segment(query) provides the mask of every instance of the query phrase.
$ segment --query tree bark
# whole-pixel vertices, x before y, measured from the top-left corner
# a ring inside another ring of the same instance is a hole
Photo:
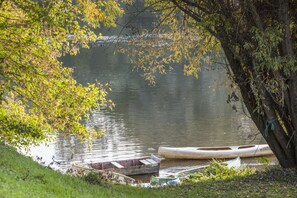
[[[296,45],[293,39],[297,40],[296,36],[292,37],[292,32],[297,32],[297,28],[292,26],[292,19],[297,18],[296,15],[297,4],[292,1],[286,0],[260,1],[249,0],[239,1],[220,1],[216,2],[211,0],[198,2],[189,0],[172,0],[170,1],[186,14],[191,17],[211,34],[219,40],[226,57],[235,82],[239,88],[246,107],[250,114],[252,119],[263,136],[278,159],[282,167],[287,168],[297,168],[297,134],[295,134],[297,129],[297,72],[291,72],[291,76],[286,76],[285,67],[276,69],[270,67],[258,69],[264,59],[257,58],[257,48],[262,44],[255,38],[256,34],[250,28],[257,28],[265,35],[266,28],[275,28],[274,24],[281,24],[283,31],[283,39],[277,48],[273,47],[273,53],[268,55],[271,60],[281,58],[288,58],[296,59],[295,55]],[[271,91],[266,83],[271,79],[276,80],[284,87],[282,90],[283,98],[281,102],[275,100],[277,93]],[[206,18],[206,24],[212,16],[219,16],[211,27],[202,25]],[[258,108],[259,102],[262,112],[254,111]],[[269,128],[267,123],[271,122],[274,128]],[[269,130],[268,135],[264,132]]]
[[[275,154],[279,161],[282,167],[287,168],[297,167],[294,150],[287,146],[289,139],[280,125],[278,121],[275,122],[276,127],[274,131],[269,131],[268,136],[266,136],[264,132],[266,128],[266,121],[276,119],[277,117],[271,108],[273,106],[269,100],[266,90],[262,87],[262,96],[263,106],[267,106],[264,116],[254,111],[257,106],[255,95],[253,93],[249,80],[247,76],[242,68],[242,63],[236,59],[226,43],[222,42],[222,47],[229,62],[230,67],[234,75],[236,84],[238,85],[241,92],[242,97],[247,108],[250,114],[252,119],[270,147]]]

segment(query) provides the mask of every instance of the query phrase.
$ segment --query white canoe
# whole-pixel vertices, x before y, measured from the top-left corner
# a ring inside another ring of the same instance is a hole
[[[262,144],[260,145],[250,145],[234,146],[212,147],[159,147],[158,154],[161,156],[165,158],[174,159],[223,159],[241,157],[257,157],[261,156],[272,155],[273,154],[271,150],[267,144]]]

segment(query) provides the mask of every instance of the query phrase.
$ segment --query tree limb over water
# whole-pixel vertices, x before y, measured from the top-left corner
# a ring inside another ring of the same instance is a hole
[[[297,124],[297,62],[296,58],[297,48],[296,40],[297,27],[296,23],[297,19],[297,2],[289,0],[262,1],[258,0],[232,1],[227,0],[221,1],[204,0],[200,1],[192,0],[146,0],[147,6],[153,5],[151,10],[156,10],[161,24],[153,32],[166,32],[168,36],[175,41],[164,49],[156,48],[156,41],[151,41],[133,51],[134,60],[137,69],[142,70],[146,79],[154,83],[156,73],[165,73],[172,68],[171,65],[177,62],[185,62],[184,67],[185,74],[197,76],[203,62],[213,60],[209,56],[212,51],[220,49],[224,54],[228,62],[228,71],[229,76],[240,91],[244,102],[252,119],[263,136],[284,168],[297,167],[297,138],[296,134]]]

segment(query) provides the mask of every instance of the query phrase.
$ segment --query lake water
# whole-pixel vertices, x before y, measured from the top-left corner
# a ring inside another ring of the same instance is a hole
[[[226,78],[225,70],[220,65],[212,65],[215,70],[202,69],[198,79],[184,76],[182,68],[177,66],[177,69],[167,74],[157,77],[157,86],[150,87],[138,73],[133,72],[126,55],[115,53],[115,45],[106,45],[83,50],[75,57],[68,56],[61,58],[65,65],[74,68],[74,76],[81,84],[92,83],[98,80],[103,83],[110,83],[113,90],[110,94],[110,98],[115,102],[116,108],[112,111],[107,109],[93,114],[87,125],[100,129],[107,130],[102,137],[94,140],[92,149],[75,138],[57,136],[55,141],[47,144],[48,146],[42,145],[31,149],[30,153],[34,158],[39,157],[40,161],[47,165],[54,160],[62,163],[54,164],[53,167],[63,171],[69,167],[71,162],[80,162],[85,163],[93,161],[104,161],[145,156],[151,154],[156,154],[159,146],[214,146],[248,144],[252,143],[257,144],[264,141],[258,136],[255,140],[253,135],[258,133],[249,118],[242,112],[242,105],[239,101],[236,105],[237,112],[232,109],[232,104],[226,102],[227,96],[231,93],[230,84]],[[137,21],[138,27],[149,26],[149,23]],[[204,64],[203,68],[210,68]]]
[[[227,96],[232,91],[228,88],[230,83],[226,79],[225,70],[219,66],[214,66],[216,70],[203,70],[199,75],[198,79],[184,76],[180,67],[166,75],[158,76],[156,87],[149,86],[139,74],[131,71],[132,67],[129,63],[126,55],[116,53],[113,45],[81,50],[80,54],[74,57],[68,56],[63,58],[64,64],[74,68],[74,76],[81,83],[91,83],[99,80],[103,83],[109,82],[113,90],[109,95],[116,105],[114,110],[103,110],[93,114],[87,125],[100,129],[107,130],[102,137],[94,140],[92,149],[73,137],[57,137],[55,142],[49,143],[48,147],[42,146],[32,148],[31,155],[41,157],[46,165],[54,160],[64,162],[54,167],[63,170],[67,169],[71,162],[79,162],[104,161],[117,159],[130,158],[152,154],[156,154],[159,146],[214,146],[247,144],[251,142],[257,132],[252,123],[241,110],[241,102],[236,103],[237,112],[232,109],[232,104],[226,102]],[[258,144],[263,140],[257,137],[252,143]]]

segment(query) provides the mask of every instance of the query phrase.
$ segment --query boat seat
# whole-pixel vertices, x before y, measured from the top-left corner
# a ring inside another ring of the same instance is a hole
[[[144,159],[145,160],[141,160],[139,161],[145,165],[150,165],[152,163],[150,162],[149,161]]]
[[[152,164],[159,164],[157,162],[152,159],[145,159]]]
[[[124,166],[123,166],[117,162],[111,162],[111,164],[118,168],[124,168]]]

